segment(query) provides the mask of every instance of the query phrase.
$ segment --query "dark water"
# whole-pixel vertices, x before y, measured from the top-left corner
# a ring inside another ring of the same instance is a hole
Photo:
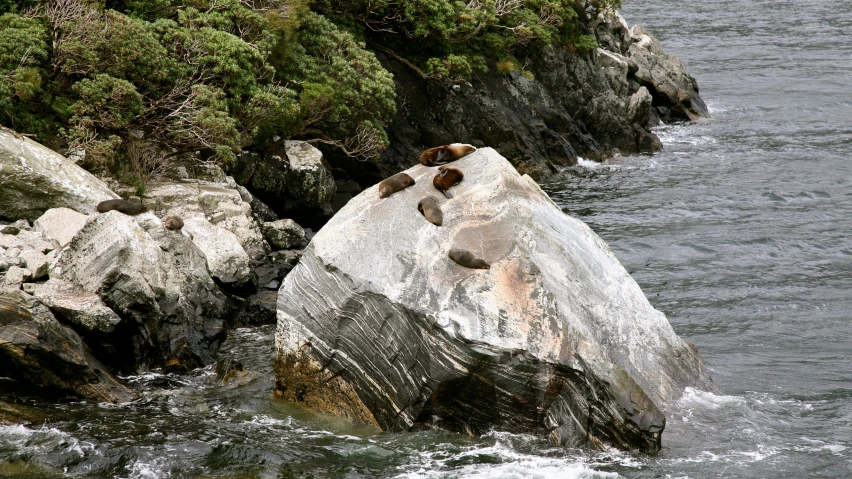
[[[379,434],[296,409],[271,397],[272,327],[240,330],[232,334],[225,348],[256,373],[222,389],[209,369],[188,377],[153,374],[130,379],[146,392],[141,401],[121,406],[24,402],[44,418],[36,426],[0,426],[0,477],[265,478],[385,477],[532,478],[755,478],[852,478],[852,238],[852,17],[851,0],[732,1],[625,0],[623,13],[630,24],[644,23],[697,77],[714,119],[659,129],[666,151],[650,157],[621,157],[599,166],[585,162],[545,187],[568,213],[581,218],[608,242],[657,308],[663,310],[678,333],[697,344],[723,394],[688,391],[670,414],[661,454],[652,457],[615,452],[595,453],[557,448],[534,438],[496,433],[477,439],[439,433]]]

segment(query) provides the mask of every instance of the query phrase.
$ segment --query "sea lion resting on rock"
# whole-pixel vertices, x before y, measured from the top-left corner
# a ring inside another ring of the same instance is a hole
[[[459,183],[463,180],[464,176],[463,172],[457,168],[449,166],[442,166],[438,168],[440,171],[433,179],[433,186],[444,194],[448,198],[452,198],[446,191],[451,187]]]
[[[395,193],[415,184],[415,181],[412,177],[405,173],[399,173],[382,181],[379,185],[379,198],[385,198]]]
[[[173,215],[166,218],[164,221],[165,228],[172,230],[180,230],[184,226],[184,222],[180,216]]]
[[[418,211],[430,222],[437,226],[441,226],[443,221],[443,215],[439,205],[434,197],[430,196],[428,197],[422,198],[418,204]]]
[[[97,212],[104,213],[113,210],[115,210],[128,215],[137,215],[146,212],[147,208],[141,203],[132,202],[121,199],[112,199],[110,200],[106,200],[99,203],[96,208]]]
[[[448,255],[453,261],[462,266],[475,269],[490,269],[490,265],[483,260],[477,257],[469,251],[461,249],[456,249],[454,248],[449,251]]]
[[[441,146],[429,149],[423,152],[419,158],[420,163],[426,166],[433,166],[450,162],[455,161],[477,150],[477,148],[469,144],[453,143],[453,144]]]

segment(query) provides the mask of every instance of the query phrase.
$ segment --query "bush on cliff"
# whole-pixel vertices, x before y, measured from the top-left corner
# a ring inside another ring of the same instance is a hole
[[[262,148],[276,137],[299,136],[308,140],[337,144],[354,156],[375,157],[387,142],[384,127],[395,110],[393,80],[370,53],[349,34],[322,17],[307,10],[304,0],[200,0],[185,3],[167,0],[106,1],[83,0],[50,0],[25,8],[22,2],[0,4],[7,13],[0,16],[0,123],[50,142],[51,134],[60,130],[71,151],[84,151],[88,168],[109,168],[115,173],[128,169],[132,151],[154,151],[162,158],[199,150],[210,150],[220,161],[228,161],[242,145]]]
[[[494,62],[521,52],[528,47],[561,43],[580,51],[588,51],[595,37],[585,33],[585,24],[601,10],[620,7],[621,0],[315,0],[312,7],[327,15],[336,22],[387,48],[378,47],[387,53],[407,58],[412,61],[425,77],[454,81],[469,80],[474,72],[485,70],[488,61]]]

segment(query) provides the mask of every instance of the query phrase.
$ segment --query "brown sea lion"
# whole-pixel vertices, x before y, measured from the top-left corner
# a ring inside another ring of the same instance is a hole
[[[433,186],[444,194],[448,198],[452,198],[446,191],[451,187],[459,183],[463,180],[464,176],[463,172],[457,168],[449,166],[442,166],[438,168],[440,172],[433,178]]]
[[[430,222],[437,226],[441,226],[443,221],[443,215],[437,201],[433,196],[422,198],[418,204],[418,211]]]
[[[395,193],[415,184],[415,181],[412,177],[405,173],[399,173],[382,181],[379,185],[379,198],[385,198]]]
[[[180,230],[184,226],[184,222],[180,216],[173,215],[166,218],[164,221],[165,228],[171,230]]]
[[[450,162],[455,161],[477,150],[477,148],[469,144],[453,143],[453,144],[436,147],[427,150],[422,153],[419,158],[420,163],[426,166],[433,166]]]
[[[483,260],[477,257],[469,251],[461,249],[456,249],[454,248],[449,251],[448,255],[453,261],[462,266],[475,269],[490,269],[490,265]]]
[[[137,215],[147,211],[147,207],[142,204],[128,201],[121,199],[112,199],[110,200],[106,200],[99,203],[96,208],[98,212],[103,213],[113,210],[115,210],[128,215]]]

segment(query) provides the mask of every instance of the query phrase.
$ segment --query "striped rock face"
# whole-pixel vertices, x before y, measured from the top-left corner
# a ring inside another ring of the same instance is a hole
[[[606,244],[583,223],[564,214],[528,176],[522,176],[493,149],[484,148],[454,163],[466,175],[449,200],[435,195],[431,180],[438,170],[420,165],[406,171],[417,184],[381,200],[375,185],[350,201],[313,239],[299,265],[287,276],[278,297],[276,391],[280,396],[314,409],[347,417],[388,430],[409,430],[416,427],[437,427],[475,435],[495,430],[544,435],[561,444],[658,450],[665,419],[662,410],[687,387],[714,388],[696,348],[676,335],[663,314],[654,309]],[[418,201],[429,194],[438,198],[445,222],[438,228],[416,211]],[[488,270],[463,268],[447,257],[451,248],[466,249],[492,266]]]

